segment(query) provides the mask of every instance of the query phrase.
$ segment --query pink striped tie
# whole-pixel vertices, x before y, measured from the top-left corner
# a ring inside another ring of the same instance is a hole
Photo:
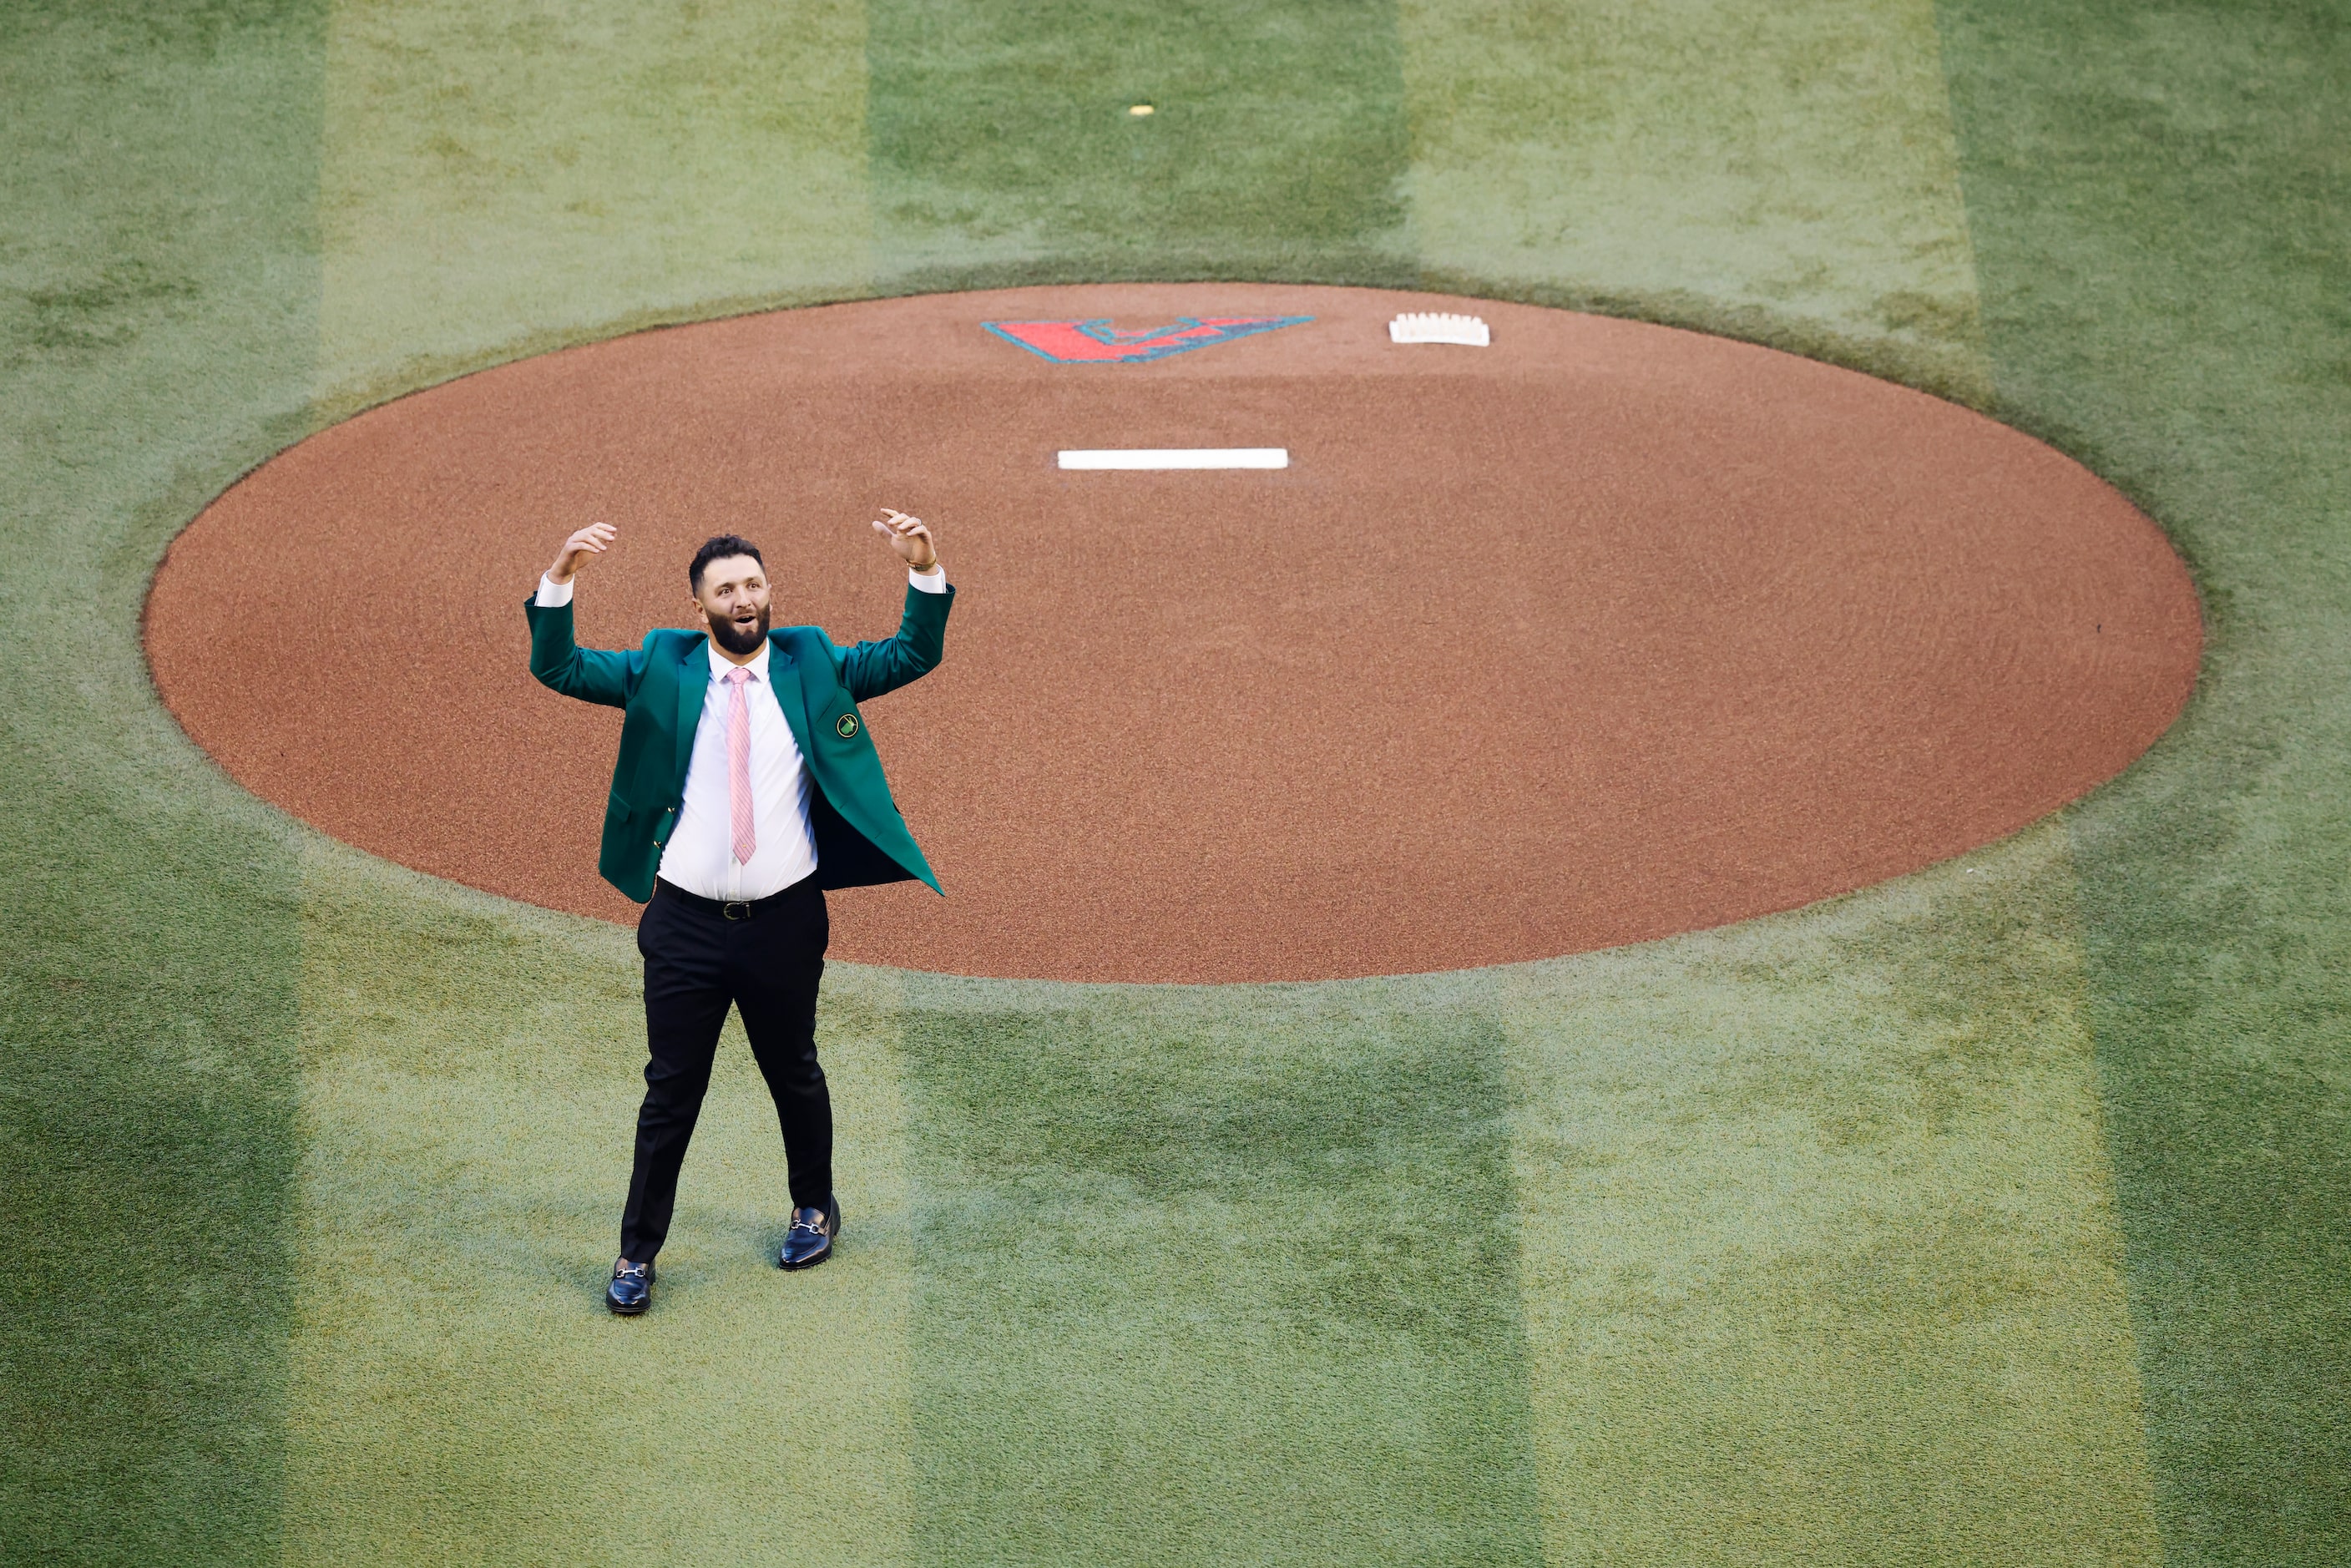
[[[730,806],[734,859],[747,865],[756,853],[757,843],[749,767],[749,728],[746,687],[752,675],[748,670],[737,667],[723,677],[732,688],[727,727]]]

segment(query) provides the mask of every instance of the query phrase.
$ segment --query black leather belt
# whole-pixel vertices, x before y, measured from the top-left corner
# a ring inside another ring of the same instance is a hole
[[[724,901],[711,899],[682,889],[664,879],[656,879],[656,894],[698,912],[732,921],[756,919],[761,913],[778,907],[787,901],[803,897],[817,889],[816,877],[812,874],[778,893],[754,901]]]

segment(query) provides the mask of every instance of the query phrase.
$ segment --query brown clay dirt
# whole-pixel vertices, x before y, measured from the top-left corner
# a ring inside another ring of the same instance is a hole
[[[635,909],[593,872],[619,715],[556,697],[528,677],[523,601],[565,534],[591,518],[619,525],[619,546],[580,577],[580,641],[618,647],[685,619],[684,561],[706,534],[735,529],[764,545],[783,622],[819,622],[841,642],[891,632],[904,575],[866,525],[887,504],[930,519],[959,594],[941,668],[868,711],[898,800],[950,896],[907,884],[834,894],[835,956],[936,971],[1127,982],[1295,979],[1455,968],[1591,950],[1784,909],[1908,872],[2011,832],[2116,774],[2173,722],[2197,675],[2201,624],[2188,573],[2149,519],[2078,465],[2011,429],[1921,394],[1783,354],[1661,328],[1520,307],[1364,290],[1206,285],[1049,288],[857,303],[652,332],[515,363],[398,401],[301,442],[228,491],[176,541],[153,590],[147,634],[161,692],[189,733],[246,786],[338,838],[417,869],[541,904],[625,922]],[[982,331],[982,320],[1112,317],[1124,329],[1209,314],[1301,314],[1314,321],[1144,364],[1055,365]],[[1060,447],[1286,445],[1284,472],[1061,473]],[[1391,314],[1472,309],[1494,326],[1490,349],[1390,345]]]

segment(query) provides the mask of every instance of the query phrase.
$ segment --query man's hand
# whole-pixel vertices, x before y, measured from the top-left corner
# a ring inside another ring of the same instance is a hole
[[[920,519],[884,507],[886,520],[875,519],[871,526],[884,538],[913,570],[927,574],[937,566],[938,555],[927,527]]]
[[[569,582],[581,565],[594,555],[603,553],[614,538],[616,531],[612,525],[600,522],[591,524],[573,533],[565,542],[547,574],[549,580],[558,585]]]

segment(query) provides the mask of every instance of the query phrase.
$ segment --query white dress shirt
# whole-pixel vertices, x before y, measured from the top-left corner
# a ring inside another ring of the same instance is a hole
[[[697,724],[677,823],[665,848],[657,874],[676,887],[716,901],[757,900],[778,893],[814,873],[818,863],[810,815],[810,779],[799,749],[780,708],[768,675],[774,646],[764,641],[755,657],[740,667],[710,650],[710,681]],[[754,801],[755,852],[747,863],[734,857],[727,746],[732,691],[724,675],[739,667],[752,674],[744,687],[749,727],[749,766]],[[574,583],[555,583],[543,574],[535,602],[545,608],[570,603]],[[920,591],[945,592],[945,571],[935,567],[929,573],[909,571],[909,583]]]

